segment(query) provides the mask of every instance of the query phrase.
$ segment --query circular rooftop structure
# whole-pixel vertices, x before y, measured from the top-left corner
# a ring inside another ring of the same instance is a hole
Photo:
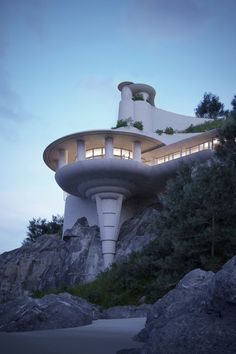
[[[146,84],[129,82],[130,81],[123,81],[125,82],[121,82],[118,86],[119,91],[123,91],[122,90],[124,87],[128,87],[131,91],[133,95],[137,94],[138,93],[142,93],[144,92],[148,94],[149,95],[148,102],[153,106],[155,106],[154,101],[156,93],[155,89],[151,86]]]

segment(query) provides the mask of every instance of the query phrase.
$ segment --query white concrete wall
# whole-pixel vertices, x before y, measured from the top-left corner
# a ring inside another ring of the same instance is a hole
[[[148,102],[144,101],[140,101],[136,100],[138,101],[133,101],[134,105],[134,116],[133,120],[136,121],[142,121],[143,123],[143,130],[146,131],[153,131],[153,123],[152,112],[154,107],[149,104]]]
[[[85,216],[87,219],[90,226],[94,225],[98,225],[98,220],[95,201],[89,200],[91,199],[80,198],[75,196],[69,195],[66,199],[65,205],[64,218],[63,232],[67,229],[68,229],[72,228],[76,221],[80,218]]]
[[[183,130],[190,126],[191,124],[196,125],[201,124],[208,120],[209,119],[205,119],[187,116],[174,113],[170,112],[154,107],[152,107],[153,132],[157,129],[163,129],[163,130],[167,127],[171,127],[175,130]]]

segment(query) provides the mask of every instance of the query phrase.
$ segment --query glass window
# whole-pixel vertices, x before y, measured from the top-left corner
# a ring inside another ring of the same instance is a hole
[[[87,150],[86,153],[86,158],[91,158],[93,155],[93,150],[91,149],[92,150]]]
[[[175,152],[173,158],[175,159],[180,158],[180,152]]]
[[[128,150],[122,149],[122,157],[126,159],[129,159],[130,157],[130,152]]]
[[[199,147],[197,146],[193,146],[195,147],[191,147],[191,154],[194,153],[195,153],[199,151]]]
[[[121,156],[121,149],[117,148],[114,148],[113,150],[113,154],[116,156]]]
[[[160,164],[165,162],[164,159],[164,157],[159,158],[157,160],[157,164]]]
[[[94,151],[94,156],[101,156],[102,154],[102,149],[100,148],[95,148]]]
[[[199,147],[200,152],[201,151],[204,150],[204,144],[200,144]]]

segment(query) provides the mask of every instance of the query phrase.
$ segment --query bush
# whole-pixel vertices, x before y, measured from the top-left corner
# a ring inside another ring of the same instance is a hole
[[[156,129],[156,131],[155,131],[158,135],[162,135],[164,131],[160,129]]]
[[[127,127],[128,125],[128,119],[119,119],[117,122],[116,126],[114,127],[112,127],[112,129],[116,129],[122,127]]]
[[[143,101],[144,99],[143,95],[140,93],[135,93],[132,98],[134,102],[135,101],[141,101],[139,100]]]
[[[134,127],[140,130],[143,130],[143,125],[142,121],[136,121],[133,123],[133,127]]]
[[[166,127],[166,129],[164,131],[165,134],[173,135],[174,133],[174,129],[171,127]]]

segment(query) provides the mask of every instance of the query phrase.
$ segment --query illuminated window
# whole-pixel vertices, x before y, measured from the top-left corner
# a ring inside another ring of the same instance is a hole
[[[114,148],[113,151],[113,155],[116,157],[124,159],[132,159],[133,157],[133,156],[132,152],[126,149],[118,148]]]
[[[87,150],[85,156],[86,159],[103,158],[105,153],[104,148],[95,148],[93,149]]]
[[[199,147],[197,146],[193,146],[195,147],[191,147],[191,154],[194,153],[195,153],[199,151]]]
[[[121,149],[119,148],[114,148],[113,151],[114,156],[120,157],[121,155]]]
[[[180,158],[180,152],[175,152],[173,158],[175,159]]]
[[[157,164],[160,164],[165,162],[164,159],[164,157],[159,158],[157,160]]]

